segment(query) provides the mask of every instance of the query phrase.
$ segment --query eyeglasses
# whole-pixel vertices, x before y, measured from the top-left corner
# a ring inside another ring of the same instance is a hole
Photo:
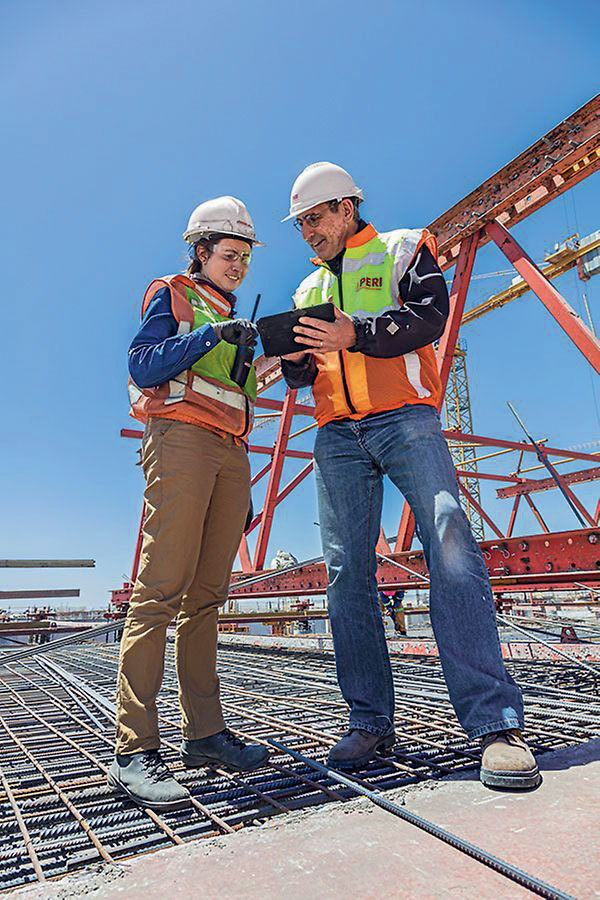
[[[316,228],[322,219],[323,217],[323,213],[310,213],[302,218],[299,217],[294,220],[294,227],[301,233],[305,224],[312,228]]]
[[[242,266],[246,268],[249,266],[251,259],[251,252],[240,252],[230,249],[219,250],[218,248],[215,248],[214,253],[222,259],[227,262],[233,263],[239,261]]]

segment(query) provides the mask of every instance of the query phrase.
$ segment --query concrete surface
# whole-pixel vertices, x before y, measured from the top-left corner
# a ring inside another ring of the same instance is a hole
[[[517,640],[501,640],[501,648],[504,659],[557,661],[563,663],[567,662],[562,654],[590,662],[600,662],[600,644],[586,643],[561,644],[557,642],[557,652],[535,641]],[[219,643],[225,645],[236,645],[268,648],[278,650],[286,649],[307,650],[333,653],[333,644],[331,636],[323,634],[282,636],[224,633],[219,633]],[[391,654],[421,655],[439,657],[436,640],[428,638],[398,638],[388,636],[387,641],[388,648]]]
[[[471,900],[532,897],[526,890],[407,823],[361,799],[286,815],[231,835],[168,849],[129,861],[114,869],[103,867],[44,886],[16,891],[30,898],[126,898],[130,900],[193,898],[228,900],[280,900],[347,900],[351,898],[465,898]],[[488,790],[476,780],[476,774],[406,788],[389,795],[409,809],[581,900],[600,897],[600,739],[539,757],[545,781],[535,792],[516,794]]]

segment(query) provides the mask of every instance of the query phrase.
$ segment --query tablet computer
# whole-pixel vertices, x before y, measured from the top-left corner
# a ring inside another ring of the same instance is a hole
[[[318,305],[297,309],[274,315],[259,318],[256,323],[262,342],[264,350],[266,356],[281,356],[301,351],[308,348],[295,341],[296,333],[292,330],[302,316],[312,317],[331,322],[335,321],[334,305],[328,302]]]

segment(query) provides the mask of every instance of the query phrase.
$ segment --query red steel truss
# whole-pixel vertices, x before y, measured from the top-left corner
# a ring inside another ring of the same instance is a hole
[[[477,250],[490,240],[495,243],[593,368],[600,373],[600,342],[507,230],[600,168],[600,95],[595,97],[428,226],[438,237],[440,265],[444,270],[456,265],[450,296],[450,317],[436,355],[444,389],[447,382],[462,319]],[[487,458],[514,451],[520,455],[515,473],[501,474],[457,470],[461,492],[468,493],[463,480],[468,477],[503,482],[496,496],[514,499],[506,527],[500,526],[469,493],[469,499],[496,537],[481,544],[495,593],[501,593],[600,586],[600,503],[590,512],[576,496],[569,485],[600,479],[598,466],[556,476],[590,527],[551,534],[530,494],[557,488],[553,478],[532,479],[519,474],[520,464],[526,454],[537,453],[530,444],[447,430],[444,436],[478,447],[497,448]],[[269,475],[263,509],[256,513],[239,549],[242,571],[234,576],[230,597],[237,599],[292,596],[324,593],[327,581],[322,561],[252,580],[252,576],[263,572],[276,509],[313,470],[312,452],[291,447],[292,440],[312,428],[313,405],[298,401],[297,392],[288,390],[283,400],[265,395],[282,380],[279,360],[262,357],[257,360],[258,386],[257,408],[279,416],[278,433],[273,447],[257,443],[258,432],[254,430],[249,450],[254,457],[267,456],[268,460],[252,477],[253,486]],[[377,578],[385,587],[409,589],[429,586],[422,551],[411,549],[414,527],[409,507],[405,504],[392,552],[383,533],[377,550],[401,566],[381,560]],[[599,455],[549,447],[541,441],[543,456],[554,458],[554,465],[567,461],[599,464]],[[541,533],[522,537],[512,537],[522,497],[540,525]],[[303,467],[282,487],[286,461],[303,460]],[[135,581],[141,548],[142,513],[132,575]],[[292,430],[296,416],[310,417],[297,431]],[[123,429],[123,437],[142,437],[141,430]],[[247,540],[257,528],[258,534],[253,553]]]
[[[548,533],[485,541],[480,544],[492,584],[495,594],[571,588],[575,582],[594,589],[600,586],[600,528]],[[231,598],[242,599],[294,596],[301,594],[324,594],[327,586],[327,575],[322,560],[294,567],[288,571],[274,572],[256,581],[245,575],[237,574],[231,588]],[[380,560],[377,578],[381,588],[412,590],[428,587],[427,571],[421,550],[399,552],[388,559],[393,561]]]
[[[488,223],[497,221],[509,229],[596,171],[600,168],[600,138],[599,134],[600,94],[596,96],[433,222],[429,227],[436,235],[439,243],[439,262],[444,270],[456,262],[462,240],[480,230]],[[480,246],[488,240],[490,235],[480,237]]]

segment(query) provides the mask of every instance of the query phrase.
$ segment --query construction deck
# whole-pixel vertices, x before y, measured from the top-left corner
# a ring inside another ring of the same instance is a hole
[[[220,770],[183,770],[178,757],[179,717],[172,643],[168,645],[165,679],[159,705],[165,758],[195,798],[192,809],[159,815],[135,807],[131,802],[110,792],[104,781],[113,754],[114,697],[118,644],[87,643],[0,666],[0,889],[7,890],[72,873],[94,864],[109,864],[174,845],[229,835],[228,847],[235,846],[239,830],[277,816],[281,822],[295,810],[336,802],[343,809],[351,792],[283,754],[273,753],[269,766],[251,775],[235,776]],[[229,727],[245,738],[262,742],[271,737],[320,761],[345,728],[346,712],[337,684],[331,652],[266,648],[223,643],[219,663],[223,703]],[[479,759],[478,742],[469,742],[455,719],[436,658],[393,656],[397,705],[397,743],[391,756],[375,760],[360,776],[361,783],[386,793],[418,784],[439,784],[440,779],[476,776]],[[592,673],[568,662],[513,661],[506,663],[525,691],[528,740],[539,755],[587,744],[600,738],[599,682]]]

